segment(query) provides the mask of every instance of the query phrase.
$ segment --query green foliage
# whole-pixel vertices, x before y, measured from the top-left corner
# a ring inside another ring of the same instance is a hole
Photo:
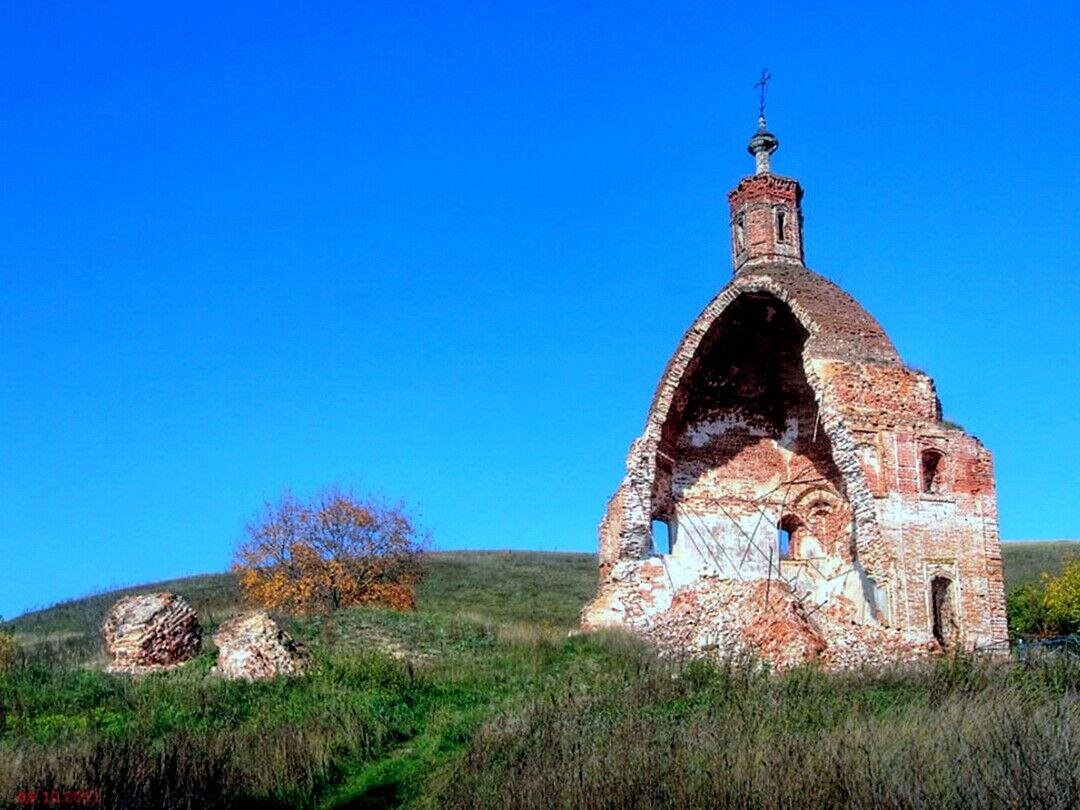
[[[1072,560],[1058,577],[1047,578],[1045,597],[1046,610],[1049,621],[1056,629],[1059,634],[1072,634],[1080,630],[1080,560]]]
[[[1043,586],[1028,582],[1009,591],[1006,597],[1006,605],[1010,634],[1013,638],[1058,636],[1076,634],[1080,629],[1080,559],[1066,563],[1060,575],[1054,576],[1044,573],[1042,577]]]
[[[1006,610],[1010,636],[1014,638],[1037,636],[1044,636],[1050,634],[1045,590],[1034,583],[1026,583],[1006,594]]]
[[[1079,804],[1080,663],[1061,656],[1003,665],[962,657],[928,666],[834,675],[809,667],[771,677],[747,659],[718,664],[661,660],[649,646],[618,632],[566,637],[597,583],[595,555],[432,554],[428,576],[417,594],[417,613],[355,607],[281,622],[313,652],[315,667],[302,678],[234,684],[208,676],[212,652],[176,671],[138,678],[101,673],[84,633],[95,632],[112,594],[14,620],[36,653],[0,674],[0,796],[29,785],[69,785],[100,789],[104,807],[380,807],[1067,806]],[[213,622],[234,610],[238,594],[228,577],[202,577],[170,584]],[[52,638],[47,656],[35,638]]]

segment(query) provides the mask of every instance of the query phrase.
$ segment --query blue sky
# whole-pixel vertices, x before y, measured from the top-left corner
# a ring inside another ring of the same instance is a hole
[[[773,168],[804,183],[807,264],[846,287],[881,321],[907,360],[933,374],[946,412],[994,450],[1004,538],[1078,537],[1078,273],[1078,7],[983,3],[497,4],[33,4],[0,6],[0,430],[0,539],[7,576],[0,595],[3,616],[103,587],[226,568],[246,518],[285,485],[305,493],[331,482],[406,499],[418,507],[438,546],[592,550],[603,505],[621,477],[626,448],[640,430],[656,379],[685,328],[730,276],[725,192],[753,168],[744,146],[756,123],[755,78],[764,65],[772,71],[769,125],[782,141]]]

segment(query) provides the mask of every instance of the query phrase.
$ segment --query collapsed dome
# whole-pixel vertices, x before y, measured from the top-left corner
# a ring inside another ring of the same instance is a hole
[[[600,525],[600,589],[583,613],[583,627],[620,626],[649,637],[670,654],[723,656],[749,650],[783,667],[816,657],[835,667],[923,655],[946,649],[995,646],[1007,642],[991,454],[973,437],[944,422],[931,378],[906,366],[880,325],[849,294],[803,265],[802,190],[797,181],[772,174],[768,161],[758,161],[758,171],[730,192],[734,276],[687,330],[658,382],[643,433],[631,446],[624,477]]]

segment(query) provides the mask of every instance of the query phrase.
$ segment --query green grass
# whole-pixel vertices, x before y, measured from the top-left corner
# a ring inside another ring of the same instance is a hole
[[[428,572],[417,593],[418,614],[465,615],[494,622],[519,623],[564,630],[577,626],[582,606],[594,596],[598,579],[596,555],[583,553],[465,552],[435,553],[429,556]],[[110,606],[122,596],[166,590],[181,594],[199,614],[204,629],[215,627],[239,609],[240,597],[233,577],[228,574],[206,574],[101,593],[28,613],[7,622],[3,628],[17,634],[24,645],[40,651],[42,659],[66,658],[76,660],[103,653],[99,629]]]
[[[1074,541],[1031,541],[1007,542],[1002,544],[1002,550],[1007,590],[1011,591],[1023,584],[1041,582],[1042,574],[1047,572],[1051,577],[1060,574],[1067,560],[1080,556],[1080,542]]]
[[[137,679],[101,673],[98,625],[116,593],[99,595],[20,617],[9,624],[29,651],[24,664],[0,673],[0,803],[12,801],[20,788],[100,789],[103,805],[114,807],[513,807],[1076,806],[1080,797],[1080,664],[1056,658],[1005,666],[961,658],[927,667],[832,675],[810,668],[770,677],[743,662],[680,665],[658,658],[649,647],[618,633],[567,637],[596,584],[595,555],[462,552],[434,555],[413,614],[357,607],[328,616],[280,619],[312,652],[316,666],[303,678],[251,684],[227,683],[207,675],[215,655],[210,643],[196,660],[176,671]],[[237,609],[236,591],[228,576],[209,575],[131,590],[169,589],[184,595],[211,625]],[[1053,550],[1022,550],[1033,565],[1054,565]],[[1014,565],[1014,550],[1006,547],[1006,566]]]
[[[432,555],[428,576],[417,593],[418,611],[447,614],[469,612],[500,622],[521,622],[556,628],[577,627],[582,607],[595,596],[598,580],[598,562],[595,554],[506,552],[459,552]]]

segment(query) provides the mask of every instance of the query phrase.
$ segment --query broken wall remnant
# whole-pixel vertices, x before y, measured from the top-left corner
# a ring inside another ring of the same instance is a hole
[[[113,659],[107,671],[118,672],[141,673],[165,670],[181,665],[195,656],[201,647],[201,630],[197,615],[184,599],[172,593],[162,592],[124,597],[114,604],[104,622],[102,629],[106,647]]]
[[[300,675],[305,671],[306,655],[299,645],[263,611],[239,615],[225,622],[214,635],[214,642],[218,649],[218,660],[213,672],[229,680],[259,680],[272,677]]]
[[[645,635],[673,654],[721,656],[751,651],[783,667],[813,659],[837,667],[924,655],[956,645],[964,649],[992,647],[1007,641],[994,477],[990,452],[957,426],[942,421],[934,384],[926,374],[906,366],[878,323],[847,293],[803,265],[801,189],[796,181],[770,174],[768,156],[777,144],[762,122],[749,151],[768,149],[756,173],[730,193],[734,277],[691,325],[660,379],[642,434],[630,447],[626,473],[600,525],[600,585],[597,597],[583,612],[582,627],[621,626]],[[660,549],[652,527],[665,523],[668,546]]]

